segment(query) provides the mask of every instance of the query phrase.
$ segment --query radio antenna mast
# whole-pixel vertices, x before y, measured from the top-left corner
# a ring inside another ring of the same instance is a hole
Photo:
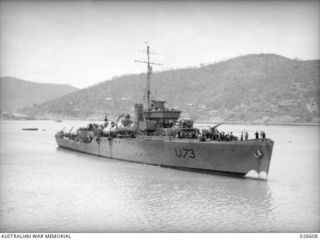
[[[147,45],[146,52],[145,52],[147,55],[147,59],[146,61],[140,60],[133,60],[136,62],[143,63],[147,64],[147,79],[146,83],[147,101],[147,109],[149,109],[150,105],[150,81],[151,77],[152,69],[151,65],[157,65],[162,66],[162,64],[158,63],[150,62],[150,54],[157,54],[155,53],[150,51],[150,47],[148,43],[149,42],[145,42]]]

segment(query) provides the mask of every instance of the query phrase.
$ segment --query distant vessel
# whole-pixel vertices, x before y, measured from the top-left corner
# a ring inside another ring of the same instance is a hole
[[[129,114],[121,114],[116,121],[111,123],[106,119],[104,125],[94,124],[90,124],[86,127],[78,129],[75,134],[63,131],[59,131],[55,136],[56,142],[60,147],[76,151],[95,155],[108,158],[181,169],[205,172],[211,172],[243,176],[253,170],[260,175],[263,171],[266,175],[268,174],[274,142],[270,139],[265,138],[261,139],[240,140],[231,134],[225,134],[216,130],[221,124],[214,126],[207,130],[203,130],[194,127],[193,121],[189,119],[179,119],[181,111],[165,107],[165,101],[155,100],[150,100],[150,79],[152,71],[151,65],[157,65],[150,62],[150,48],[148,45],[146,50],[147,56],[147,61],[139,61],[147,64],[146,99],[146,104],[134,104],[135,115],[133,120]]]
[[[27,131],[38,131],[38,128],[22,128],[22,130]]]

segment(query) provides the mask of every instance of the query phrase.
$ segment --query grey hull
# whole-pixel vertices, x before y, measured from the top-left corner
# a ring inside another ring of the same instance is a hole
[[[64,138],[55,137],[57,144],[61,147],[76,151],[108,158],[140,163],[190,170],[227,173],[244,176],[250,171],[253,170],[258,173],[264,172],[268,174],[271,158],[274,143],[271,139],[258,140],[223,142],[210,141],[206,142],[199,142],[198,140],[180,139],[171,139],[168,137],[150,137],[144,136],[136,138],[112,138],[114,139],[102,138],[98,139],[94,138],[91,143],[85,143],[77,142]]]

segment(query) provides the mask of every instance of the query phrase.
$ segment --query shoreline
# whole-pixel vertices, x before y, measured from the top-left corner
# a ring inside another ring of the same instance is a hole
[[[268,125],[277,126],[275,125],[282,126],[320,126],[320,123],[285,123],[281,122],[279,123],[270,122],[266,123],[250,122],[222,122],[222,124],[231,125],[261,125],[270,126]],[[14,119],[4,118],[0,118],[0,121],[56,121],[56,119]],[[60,119],[63,121],[100,121],[102,120],[86,119]],[[193,123],[198,124],[209,124],[211,125],[215,122],[205,121],[196,121]],[[217,124],[218,124],[218,122],[214,123]]]
[[[236,125],[263,125],[267,126],[271,125],[276,126],[274,125],[283,126],[320,126],[320,123],[259,123],[251,122],[253,123],[243,122],[224,122],[221,124]],[[203,124],[212,124],[212,122],[204,121],[199,121],[194,123]]]

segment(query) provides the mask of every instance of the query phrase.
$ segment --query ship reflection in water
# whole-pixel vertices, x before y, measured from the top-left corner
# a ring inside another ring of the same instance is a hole
[[[50,121],[1,121],[1,166],[0,229],[5,232],[217,232],[319,232],[320,221],[319,216],[319,127],[287,126],[261,126],[229,125],[224,127],[239,135],[245,128],[252,137],[257,128],[271,135],[277,143],[274,148],[268,181],[261,181],[185,171],[109,159],[58,148],[52,136],[65,125],[69,128],[86,125],[88,122],[70,122],[57,123]],[[22,128],[37,126],[40,131],[21,131]]]

